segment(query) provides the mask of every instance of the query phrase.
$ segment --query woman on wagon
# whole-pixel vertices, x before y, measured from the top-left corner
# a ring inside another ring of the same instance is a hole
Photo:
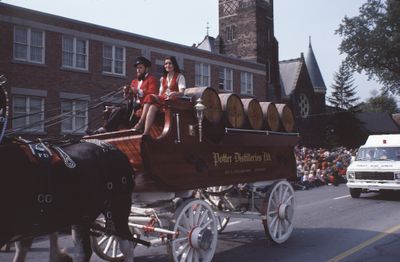
[[[176,99],[176,96],[183,94],[184,90],[185,90],[186,86],[185,78],[181,72],[178,64],[175,57],[173,56],[165,58],[163,70],[163,75],[160,80],[160,88],[159,93],[160,101],[162,102],[168,99]]]

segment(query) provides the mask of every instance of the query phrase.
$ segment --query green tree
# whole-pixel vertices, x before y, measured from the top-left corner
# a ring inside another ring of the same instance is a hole
[[[364,71],[370,78],[374,78],[384,85],[385,91],[389,90],[395,94],[400,94],[400,0],[367,0],[367,2],[360,7],[358,16],[352,17],[345,17],[336,32],[342,37],[342,41],[339,47],[340,52],[347,54],[346,59],[349,66],[359,72]]]
[[[367,112],[386,112],[392,114],[400,112],[397,106],[397,103],[394,97],[384,93],[381,94],[376,96],[371,97],[360,107],[362,111]]]
[[[355,105],[359,99],[356,95],[356,88],[354,85],[354,80],[352,71],[346,64],[344,60],[339,68],[339,71],[334,74],[334,84],[331,85],[332,89],[333,89],[332,94],[328,99],[329,103],[336,108],[347,110],[351,110],[355,109]]]

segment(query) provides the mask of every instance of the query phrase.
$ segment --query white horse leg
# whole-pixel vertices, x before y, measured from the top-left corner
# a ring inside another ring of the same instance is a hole
[[[92,254],[92,250],[90,245],[89,226],[73,225],[72,228],[72,237],[74,244],[74,257],[73,261],[76,262],[89,262],[90,258]]]
[[[117,239],[118,239],[121,251],[123,253],[125,262],[133,262],[134,260],[134,245],[132,241],[126,240],[122,240],[121,238],[117,237]]]
[[[28,238],[20,241],[15,242],[15,248],[16,250],[13,262],[24,262],[25,260],[30,247],[31,247],[33,240],[33,238]]]

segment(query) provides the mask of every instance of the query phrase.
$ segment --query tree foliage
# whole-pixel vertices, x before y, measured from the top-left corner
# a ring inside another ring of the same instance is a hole
[[[351,110],[355,108],[356,102],[360,99],[356,95],[356,86],[354,86],[354,80],[352,70],[350,70],[346,63],[343,61],[339,68],[339,71],[334,74],[334,82],[331,87],[333,88],[332,94],[328,99],[329,103],[336,108],[347,110]]]
[[[371,97],[361,106],[361,110],[365,112],[384,112],[392,114],[400,112],[399,111],[395,98],[384,93],[381,94],[377,96]]]
[[[360,7],[358,16],[352,17],[345,17],[336,32],[342,37],[342,41],[339,47],[340,52],[347,54],[346,60],[350,67],[359,72],[364,70],[370,79],[375,78],[383,85],[385,90],[389,90],[394,93],[400,94],[400,0],[367,0],[367,2]]]

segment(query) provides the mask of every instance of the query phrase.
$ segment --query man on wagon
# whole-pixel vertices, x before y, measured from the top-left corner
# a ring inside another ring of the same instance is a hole
[[[135,61],[136,74],[137,78],[132,81],[130,86],[124,86],[124,97],[129,101],[128,105],[125,105],[113,111],[105,124],[94,132],[88,131],[88,134],[95,134],[118,130],[119,126],[131,127],[133,118],[140,117],[142,111],[148,110],[149,105],[154,102],[154,98],[158,93],[158,87],[156,78],[149,73],[149,69],[151,66],[151,62],[146,58],[142,56],[138,56]]]

